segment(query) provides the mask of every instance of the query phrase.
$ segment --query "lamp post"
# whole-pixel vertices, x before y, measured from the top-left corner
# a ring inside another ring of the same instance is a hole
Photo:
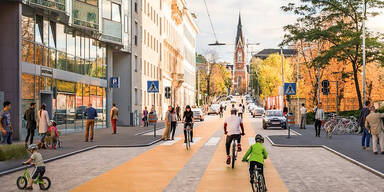
[[[363,87],[363,105],[365,104],[366,98],[366,46],[365,48],[366,44],[365,38],[366,32],[365,28],[366,12],[366,7],[365,0],[363,0],[363,13],[362,30],[362,53],[363,71],[362,83]]]

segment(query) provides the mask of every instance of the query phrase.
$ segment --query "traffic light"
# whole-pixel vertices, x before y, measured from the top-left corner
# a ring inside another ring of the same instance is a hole
[[[329,91],[330,87],[329,89],[330,83],[328,80],[323,80],[321,84],[322,85],[322,89],[321,89],[323,94],[326,95],[330,94],[329,93]]]
[[[169,87],[165,87],[165,96],[168,100],[171,96],[171,88]]]

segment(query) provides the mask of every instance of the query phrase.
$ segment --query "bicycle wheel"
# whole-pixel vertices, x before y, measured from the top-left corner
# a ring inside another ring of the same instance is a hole
[[[251,184],[252,190],[253,192],[257,192],[257,186],[255,178],[257,177],[257,175],[254,170],[253,175],[253,177],[251,179]]]
[[[45,177],[42,177],[39,183],[39,186],[41,190],[48,190],[50,188],[51,184],[51,182],[49,178],[44,176]]]
[[[16,182],[18,189],[22,189],[21,190],[26,188],[27,184],[27,180],[25,176],[20,176],[19,178],[18,176],[17,183]]]
[[[259,174],[257,181],[258,185],[258,191],[261,192],[266,192],[266,189],[263,176]]]
[[[232,169],[233,169],[235,165],[236,155],[236,146],[235,141],[231,141],[233,142],[232,147]]]

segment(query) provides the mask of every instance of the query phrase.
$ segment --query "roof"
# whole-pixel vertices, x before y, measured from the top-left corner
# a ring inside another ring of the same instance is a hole
[[[269,55],[274,54],[280,54],[281,52],[281,50],[279,49],[263,49],[263,50],[252,56],[254,57],[262,59],[266,59]],[[296,49],[283,49],[283,55],[286,57],[292,57],[296,55],[297,53]]]
[[[236,40],[235,42],[237,47],[237,45],[239,40],[241,39],[242,43],[243,41],[243,34],[242,30],[241,17],[240,12],[239,15],[237,30]]]
[[[207,62],[204,56],[200,55],[196,55],[196,63],[206,63]]]

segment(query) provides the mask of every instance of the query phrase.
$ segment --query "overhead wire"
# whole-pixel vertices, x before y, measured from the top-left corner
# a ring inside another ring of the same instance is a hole
[[[218,42],[217,36],[215,32],[211,17],[209,11],[206,1],[207,0],[203,0],[206,8],[206,10],[210,23],[212,29],[216,42]]]

